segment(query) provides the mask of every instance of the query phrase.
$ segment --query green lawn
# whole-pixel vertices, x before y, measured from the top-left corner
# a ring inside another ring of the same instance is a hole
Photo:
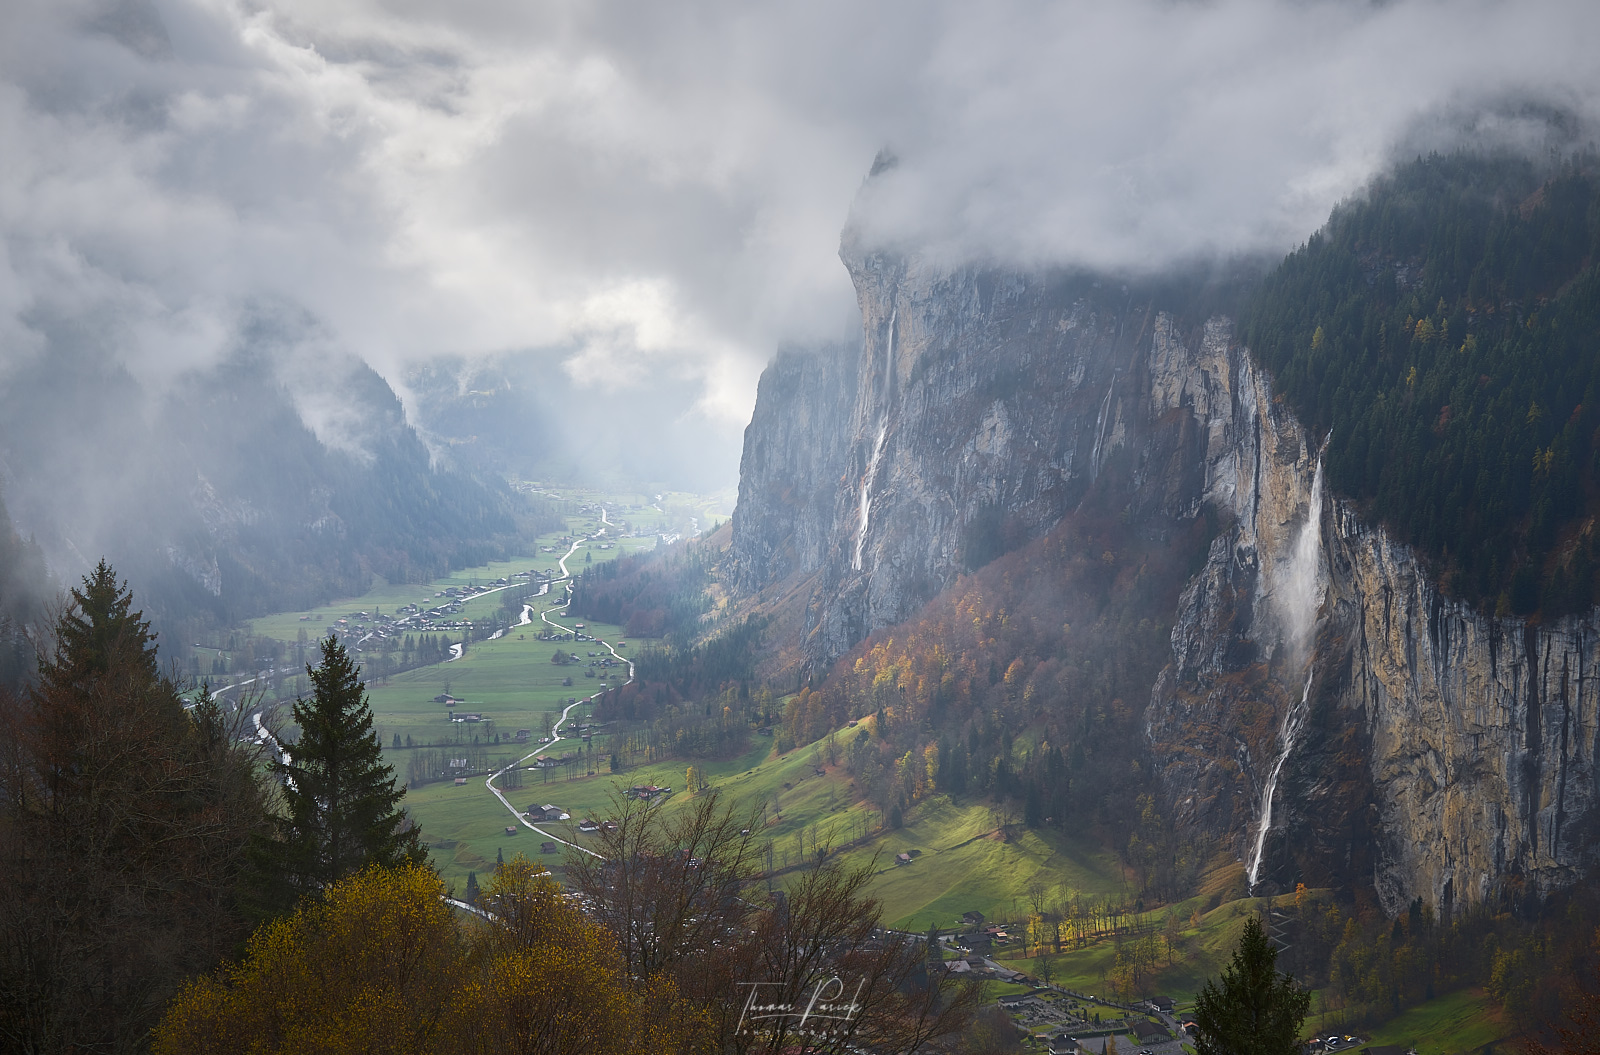
[[[1495,1011],[1483,990],[1465,989],[1438,998],[1408,1010],[1389,1022],[1361,1035],[1372,1043],[1414,1046],[1420,1055],[1463,1055],[1478,1052],[1487,1045],[1513,1039],[1516,1033]]]

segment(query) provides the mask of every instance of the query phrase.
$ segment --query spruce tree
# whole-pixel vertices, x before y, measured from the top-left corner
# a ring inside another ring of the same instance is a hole
[[[1276,971],[1276,951],[1256,918],[1248,918],[1245,929],[1229,967],[1225,969],[1219,983],[1208,980],[1196,1004],[1195,1018],[1198,1029],[1196,1048],[1200,1055],[1299,1055],[1300,1033],[1311,995],[1299,987],[1292,977]]]
[[[295,896],[316,892],[374,863],[387,867],[427,863],[427,852],[399,805],[405,790],[396,786],[393,768],[383,762],[363,682],[358,679],[359,670],[335,636],[321,642],[322,664],[307,671],[313,686],[312,698],[295,702],[293,717],[301,732],[298,740],[287,748],[289,759],[272,764],[284,784],[285,810],[278,823],[278,839],[267,850],[267,867],[280,907]]]

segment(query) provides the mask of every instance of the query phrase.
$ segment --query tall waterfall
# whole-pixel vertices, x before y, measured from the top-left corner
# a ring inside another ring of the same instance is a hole
[[[1283,579],[1274,593],[1284,620],[1287,640],[1294,654],[1306,667],[1301,698],[1286,712],[1278,737],[1280,750],[1263,789],[1258,826],[1247,874],[1249,886],[1253,889],[1257,883],[1267,837],[1271,828],[1274,797],[1281,772],[1301,733],[1309,711],[1309,699],[1314,673],[1312,657],[1315,625],[1323,594],[1321,571],[1321,526],[1323,507],[1323,463],[1319,454],[1314,476],[1307,520],[1296,539]]]
[[[896,335],[897,306],[891,309],[885,355],[879,429],[862,483],[859,501],[858,522],[852,565],[854,570],[861,571],[863,564],[863,553],[869,524],[872,490],[887,436],[890,385],[892,381],[894,340]]]
[[[858,571],[862,569],[863,551],[869,523],[872,488],[886,439],[887,425],[886,420],[880,427],[862,484],[859,503],[858,525],[854,550],[853,568]]]

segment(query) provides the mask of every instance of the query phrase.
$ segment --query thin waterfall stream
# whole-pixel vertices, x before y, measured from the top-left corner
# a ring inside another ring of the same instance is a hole
[[[863,564],[863,553],[870,519],[872,490],[885,444],[888,424],[889,394],[892,381],[894,340],[896,335],[897,307],[891,310],[885,356],[882,403],[879,429],[862,482],[859,502],[858,521],[852,564],[854,570],[861,571]]]
[[[1275,794],[1284,765],[1297,743],[1309,712],[1309,698],[1315,673],[1313,655],[1315,625],[1323,594],[1321,574],[1321,526],[1323,507],[1323,463],[1319,454],[1313,481],[1307,520],[1296,540],[1281,590],[1288,640],[1305,664],[1304,684],[1299,700],[1287,710],[1278,736],[1279,752],[1263,789],[1257,830],[1247,874],[1249,887],[1253,889],[1257,884],[1268,835],[1271,829]]]

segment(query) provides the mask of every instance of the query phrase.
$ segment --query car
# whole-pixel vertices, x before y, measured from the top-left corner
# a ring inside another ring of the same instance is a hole
[[[1328,1047],[1337,1047],[1341,1042],[1341,1038],[1337,1036],[1330,1036],[1326,1038],[1325,1043]]]

